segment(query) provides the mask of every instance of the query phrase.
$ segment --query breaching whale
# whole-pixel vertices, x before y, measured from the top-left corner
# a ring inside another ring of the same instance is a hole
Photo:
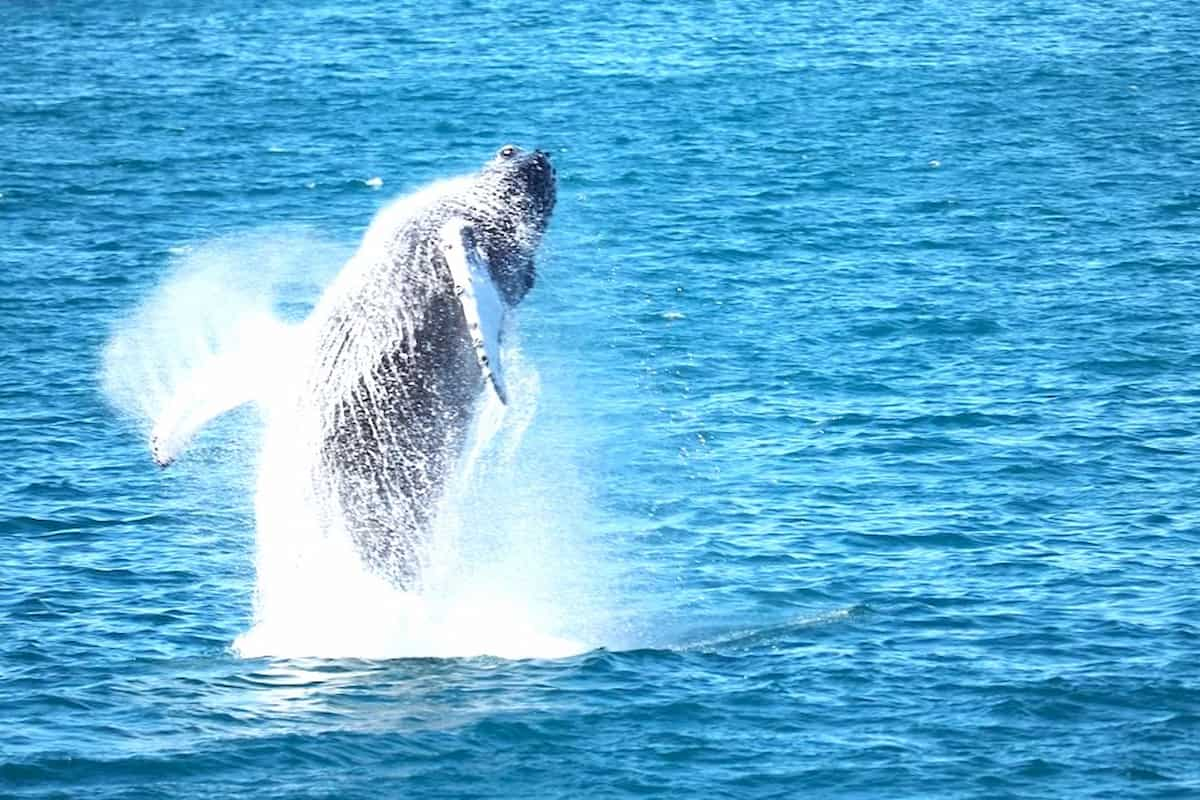
[[[506,145],[475,174],[434,184],[381,210],[368,229],[356,254],[348,261],[289,340],[286,354],[251,348],[198,369],[177,390],[151,431],[150,446],[154,459],[164,467],[177,457],[198,429],[214,417],[247,401],[259,401],[267,422],[267,437],[287,450],[294,482],[289,496],[305,499],[324,536],[346,536],[367,567],[404,589],[419,584],[423,549],[444,487],[459,458],[479,400],[487,390],[508,402],[499,348],[506,314],[523,299],[535,281],[534,257],[556,202],[555,172],[546,153]],[[275,359],[285,369],[264,369],[264,360]]]

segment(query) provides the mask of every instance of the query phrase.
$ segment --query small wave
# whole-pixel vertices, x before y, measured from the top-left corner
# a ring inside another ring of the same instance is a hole
[[[683,652],[702,652],[745,649],[766,646],[785,640],[802,631],[840,623],[853,617],[870,612],[866,605],[857,604],[818,613],[793,616],[781,621],[748,627],[729,625],[710,625],[700,629],[694,628],[680,632],[661,641],[645,643],[632,649],[650,649]]]

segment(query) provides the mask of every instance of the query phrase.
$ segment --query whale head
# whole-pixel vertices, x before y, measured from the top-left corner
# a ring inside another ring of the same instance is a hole
[[[534,254],[542,238],[555,204],[556,194],[556,176],[548,154],[540,150],[526,151],[514,145],[504,145],[478,174],[473,183],[465,216],[477,227],[479,243],[486,251],[491,275],[508,305],[514,306],[521,301],[535,281]]]

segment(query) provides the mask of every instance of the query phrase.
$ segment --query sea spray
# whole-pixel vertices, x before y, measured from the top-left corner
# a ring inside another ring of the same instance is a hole
[[[489,394],[478,413],[466,451],[442,501],[424,557],[423,582],[419,589],[405,592],[366,567],[346,538],[326,536],[315,522],[317,511],[305,508],[305,499],[290,492],[299,482],[285,478],[298,456],[284,445],[276,452],[265,446],[256,501],[258,521],[258,616],[255,626],[234,644],[241,655],[352,657],[451,656],[556,657],[582,651],[588,645],[571,637],[582,620],[572,614],[581,607],[575,592],[588,584],[577,577],[580,562],[568,552],[576,538],[568,527],[578,516],[578,508],[555,507],[545,495],[570,488],[559,486],[540,492],[527,482],[531,475],[521,461],[525,433],[535,416],[539,378],[513,342],[505,350],[513,395],[507,408]]]
[[[212,385],[221,371],[209,370],[209,381],[195,379],[218,360],[254,363],[258,368],[278,362],[277,356],[286,346],[289,331],[310,306],[317,289],[346,257],[347,248],[324,241],[302,229],[272,229],[218,239],[177,249],[170,274],[130,316],[118,323],[102,355],[101,383],[108,401],[126,417],[136,423],[148,440],[154,421],[162,419],[170,404],[181,395],[180,389],[191,382],[196,405],[219,404],[218,396],[238,393],[227,382],[247,376],[235,369],[226,373],[222,385]]]
[[[347,249],[303,233],[275,231],[221,239],[184,251],[166,282],[114,333],[104,354],[103,384],[111,403],[137,424],[149,442],[153,427],[183,392],[200,414],[231,405],[243,380],[263,423],[221,429],[236,441],[222,445],[220,455],[255,464],[256,557],[255,621],[233,644],[242,656],[380,658],[410,656],[558,657],[597,645],[604,570],[586,542],[587,496],[562,443],[569,432],[537,430],[536,413],[541,393],[537,371],[526,358],[515,329],[506,338],[503,357],[512,395],[506,407],[488,392],[481,403],[459,466],[448,482],[423,558],[422,585],[406,592],[366,567],[349,538],[328,529],[303,477],[312,444],[297,437],[294,359],[307,345],[301,318]],[[219,380],[209,380],[205,371],[224,361],[242,365]],[[171,469],[187,469],[199,460],[184,459]],[[227,491],[241,490],[231,477]],[[208,470],[222,467],[204,458]]]

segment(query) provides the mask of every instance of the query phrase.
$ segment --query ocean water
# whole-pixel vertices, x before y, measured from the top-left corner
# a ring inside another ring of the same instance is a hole
[[[694,3],[211,3],[8,3],[0,11],[0,797],[266,797],[1179,798],[1200,796],[1200,276],[1200,16],[1185,2]],[[171,469],[158,470],[146,449],[147,423],[190,358],[229,339],[270,341],[242,324],[262,311],[299,319],[385,204],[432,181],[472,171],[507,141],[553,151],[560,202],[505,356],[513,403],[488,407],[443,514],[444,572],[422,597],[401,597],[331,567],[296,586],[296,613],[267,629],[255,617],[255,557],[289,558],[288,543],[264,545],[255,534],[262,422],[251,409],[215,421]]]

